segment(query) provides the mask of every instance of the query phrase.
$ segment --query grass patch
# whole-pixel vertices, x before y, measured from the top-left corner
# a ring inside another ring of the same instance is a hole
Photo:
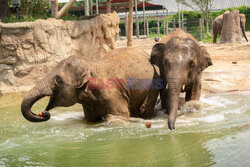
[[[211,31],[209,35],[207,35],[204,31],[203,35],[202,42],[207,43],[213,43],[213,35]],[[199,42],[199,32],[195,31],[191,32],[188,33],[192,34]],[[149,38],[153,38],[158,37],[157,33],[150,33],[149,36]],[[217,40],[217,42],[220,41],[220,35],[218,35]],[[164,34],[160,34],[161,39],[163,36],[165,36]]]
[[[158,37],[157,33],[150,33],[149,36],[149,38],[153,38]],[[166,35],[163,34],[160,34],[160,38],[161,38]]]

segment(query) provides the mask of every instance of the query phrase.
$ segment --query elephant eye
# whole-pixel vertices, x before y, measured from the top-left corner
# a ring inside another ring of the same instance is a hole
[[[62,85],[63,83],[63,81],[61,77],[60,76],[56,76],[56,79],[55,77],[56,84]]]
[[[164,59],[164,64],[167,66],[169,63],[168,59]]]
[[[192,68],[194,68],[194,62],[192,61],[189,62],[189,67]]]

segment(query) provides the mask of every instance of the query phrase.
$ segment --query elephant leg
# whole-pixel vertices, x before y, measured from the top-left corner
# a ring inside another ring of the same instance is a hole
[[[89,103],[83,104],[83,106],[85,118],[87,121],[92,122],[100,121],[100,120],[109,118],[108,115],[111,115],[115,117],[119,117],[125,120],[126,118],[127,120],[130,116],[130,112],[129,111],[127,102],[123,100],[118,100],[118,98],[116,97],[110,97],[103,102],[104,105]],[[104,111],[106,112],[101,112]],[[117,100],[114,100],[115,99]]]
[[[106,121],[109,124],[123,124],[127,121],[128,121],[130,117],[130,113],[129,110],[128,105],[125,101],[121,100],[118,100],[114,102],[111,100],[107,101],[104,103],[109,105],[104,109],[108,112],[103,115],[102,120]],[[115,97],[114,99],[116,99]]]
[[[217,43],[216,39],[217,39],[218,34],[216,33],[214,33],[213,39],[213,43]]]
[[[129,117],[126,117],[118,115],[107,114],[104,118],[104,119],[107,123],[108,124],[125,124],[129,119]]]
[[[191,100],[199,100],[200,99],[201,91],[201,82],[197,83],[194,89],[193,93],[191,97]]]
[[[162,109],[166,109],[166,105],[167,105],[166,101],[167,95],[166,97],[167,93],[166,95],[167,92],[165,87],[162,87],[164,88],[160,90],[160,96]]]
[[[187,86],[186,96],[185,97],[185,101],[195,100],[199,100],[200,99],[201,91],[201,74],[198,76],[197,76],[196,80],[192,83]]]
[[[154,109],[160,89],[151,89],[151,87],[141,106],[140,107],[140,117],[145,118],[150,118],[154,116],[155,114]]]
[[[84,118],[89,122],[96,122],[101,120],[102,119],[101,115],[97,114],[99,113],[93,112],[92,112],[88,110],[85,108],[84,109]]]

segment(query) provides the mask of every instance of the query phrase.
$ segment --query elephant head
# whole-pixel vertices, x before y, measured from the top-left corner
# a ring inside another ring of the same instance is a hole
[[[246,17],[244,14],[239,14],[240,18],[240,25],[243,35],[247,42],[248,42],[248,40],[245,33],[245,29]]]
[[[32,89],[29,92],[24,98],[22,102],[21,109],[23,116],[28,120],[32,122],[39,122],[46,121],[50,119],[50,115],[49,110],[55,107],[61,106],[66,107],[71,106],[78,102],[80,98],[81,91],[87,87],[87,79],[90,75],[90,71],[89,66],[86,61],[78,57],[74,57],[72,56],[62,61],[41,81]],[[32,112],[31,109],[34,103],[45,96],[50,96],[49,102],[44,112],[43,111],[41,116],[40,116]]]
[[[172,34],[170,38],[166,43],[156,43],[152,49],[150,63],[157,65],[161,70],[161,75],[166,82],[166,99],[161,99],[162,101],[165,100],[166,108],[169,115],[168,120],[168,126],[170,130],[175,129],[175,123],[177,114],[178,106],[178,101],[179,95],[181,91],[186,91],[186,100],[188,96],[194,96],[196,89],[201,89],[193,87],[200,87],[200,79],[202,71],[209,66],[213,64],[212,63],[210,56],[205,47],[201,46],[192,38],[185,38]],[[174,33],[178,35],[178,32]]]

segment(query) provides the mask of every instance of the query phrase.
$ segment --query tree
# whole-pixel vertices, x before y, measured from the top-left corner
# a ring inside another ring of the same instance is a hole
[[[4,19],[3,18],[10,15],[9,5],[8,4],[8,0],[1,0],[0,3],[0,19]]]
[[[180,3],[191,8],[195,10],[200,10],[202,12],[202,16],[205,20],[206,24],[207,34],[209,33],[209,27],[208,23],[209,19],[209,15],[212,5],[214,1],[215,0],[176,0],[177,3]]]

